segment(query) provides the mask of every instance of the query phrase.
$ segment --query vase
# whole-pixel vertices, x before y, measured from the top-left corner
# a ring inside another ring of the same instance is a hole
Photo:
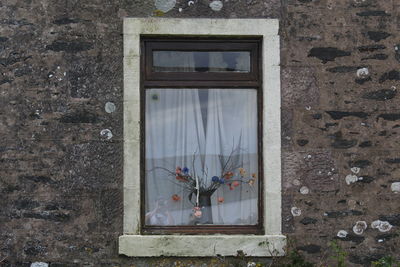
[[[211,199],[212,193],[207,192],[205,193],[200,193],[199,196],[199,207],[201,208],[202,216],[197,220],[197,224],[213,224],[212,213],[212,208]]]

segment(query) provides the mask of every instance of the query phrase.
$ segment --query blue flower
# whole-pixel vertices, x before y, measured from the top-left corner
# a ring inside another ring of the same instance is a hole
[[[219,183],[222,184],[226,183],[225,182],[225,180],[226,179],[223,178],[219,179]]]
[[[185,166],[182,170],[182,171],[184,174],[188,174],[189,173],[189,169],[186,167]]]
[[[211,180],[216,183],[219,182],[220,178],[219,180],[219,177],[215,176],[213,176]]]

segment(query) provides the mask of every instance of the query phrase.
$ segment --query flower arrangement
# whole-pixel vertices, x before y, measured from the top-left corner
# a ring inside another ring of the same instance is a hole
[[[193,209],[192,216],[193,220],[197,220],[203,223],[212,223],[211,208],[211,196],[220,188],[228,188],[232,191],[245,184],[251,187],[255,184],[257,176],[256,172],[249,174],[242,166],[233,164],[233,156],[238,149],[232,151],[227,159],[220,155],[221,171],[219,175],[215,175],[210,178],[208,178],[207,172],[203,170],[200,175],[196,171],[194,165],[195,158],[196,155],[193,156],[193,165],[191,170],[187,167],[176,166],[174,171],[163,167],[157,167],[154,169],[162,169],[167,173],[170,180],[175,184],[183,188],[188,194],[188,199],[193,205]],[[171,197],[174,202],[178,202],[182,200],[182,197],[175,192]],[[218,205],[223,204],[225,199],[222,197],[218,197],[217,200]]]

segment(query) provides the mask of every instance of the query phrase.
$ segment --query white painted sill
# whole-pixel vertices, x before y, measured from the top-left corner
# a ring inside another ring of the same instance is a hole
[[[148,257],[171,256],[197,257],[228,256],[234,256],[241,255],[261,257],[281,256],[285,255],[284,248],[286,244],[286,237],[282,235],[215,235],[204,236],[192,235],[160,235],[156,236],[146,235],[124,235],[119,237],[119,253],[133,257]]]
[[[280,47],[278,31],[280,22],[276,19],[190,19],[168,18],[124,18],[124,218],[123,235],[119,237],[119,254],[135,257],[176,256],[183,257],[198,256],[232,256],[241,255],[265,257],[274,256],[283,256],[286,239],[281,233],[281,131],[280,108],[281,97],[280,92]],[[264,188],[264,223],[265,235],[141,235],[140,222],[140,114],[140,35],[183,36],[213,36],[236,37],[257,36],[263,39],[262,61],[263,77],[263,128]]]

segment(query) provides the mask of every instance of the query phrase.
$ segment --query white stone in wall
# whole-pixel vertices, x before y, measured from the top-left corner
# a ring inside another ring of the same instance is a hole
[[[220,11],[222,9],[223,5],[222,1],[212,1],[209,5],[210,8],[214,11]]]
[[[338,230],[337,236],[340,238],[345,238],[348,234],[348,232],[344,230],[340,230],[339,232]]]
[[[111,102],[107,102],[105,105],[105,111],[108,113],[113,113],[116,109],[116,108],[115,104]]]
[[[400,182],[395,182],[391,184],[391,190],[396,193],[399,193],[400,191]]]
[[[158,11],[159,10],[163,12],[166,13],[173,9],[174,8],[176,4],[176,0],[155,0],[155,5]]]
[[[296,207],[292,207],[291,210],[292,215],[295,216],[300,216],[301,214],[301,209],[300,209]]]
[[[357,176],[352,174],[350,174],[346,176],[345,179],[346,183],[349,185],[352,183],[354,183],[358,181],[359,180]]]
[[[47,267],[49,266],[48,263],[42,262],[34,262],[29,266],[32,267]]]
[[[360,68],[359,70],[358,68],[356,75],[357,73],[357,77],[361,78],[365,78],[369,76],[369,72],[368,68]]]
[[[357,221],[353,228],[353,232],[358,235],[362,235],[365,229],[366,230],[367,228],[367,223],[364,221]]]
[[[300,193],[303,194],[309,194],[309,188],[305,186],[302,186],[300,189]]]

